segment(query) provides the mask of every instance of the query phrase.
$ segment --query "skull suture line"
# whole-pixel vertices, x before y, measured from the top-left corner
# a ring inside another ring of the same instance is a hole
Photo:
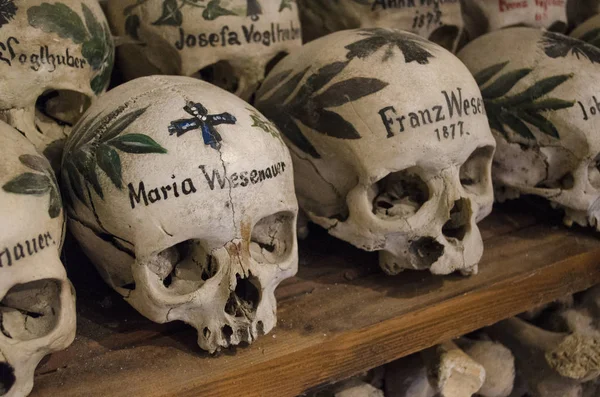
[[[329,1],[311,0],[300,0],[299,5],[304,33],[304,37],[309,41],[333,32],[346,29],[379,27],[400,29],[410,31],[437,43],[451,51],[461,47],[467,39],[463,27],[463,19],[461,13],[461,5],[459,0],[407,2],[391,2],[383,0],[333,0]]]
[[[514,198],[521,194],[531,194],[543,197],[565,210],[565,223],[569,225],[574,222],[599,228],[600,204],[600,143],[598,135],[600,107],[597,83],[600,79],[600,50],[582,41],[559,34],[528,28],[513,28],[486,35],[469,44],[459,55],[475,75],[481,87],[489,119],[499,147],[494,160],[494,178],[498,186],[498,199]]]
[[[7,0],[0,2],[0,70],[2,74],[0,81],[0,118],[16,128],[50,159],[56,170],[59,165],[64,141],[93,98],[104,90],[108,84],[113,66],[114,48],[107,22],[97,0],[64,0],[60,2],[51,2],[39,0],[27,0],[17,1]]]
[[[296,3],[291,0],[233,0],[226,2],[202,0],[187,1],[181,0],[110,0],[108,16],[114,31],[120,36],[128,38],[129,42],[119,48],[119,62],[125,78],[130,79],[146,75],[161,74],[190,76],[202,78],[247,100],[252,96],[268,70],[288,52],[302,44],[300,25]]]
[[[49,163],[44,157],[37,153],[33,145],[7,124],[0,122],[0,143],[3,153],[0,169],[0,217],[3,225],[0,236],[0,397],[19,397],[29,394],[33,386],[34,369],[45,355],[64,349],[73,341],[75,334],[75,300],[72,288],[59,257],[65,228],[65,220],[57,184]]]
[[[92,106],[67,143],[63,165],[63,180],[70,199],[68,217],[71,230],[106,281],[143,315],[159,323],[180,320],[192,325],[198,330],[198,342],[201,347],[212,352],[224,347],[252,341],[261,333],[269,332],[276,323],[276,304],[274,290],[281,281],[295,274],[297,267],[297,250],[295,230],[297,204],[293,189],[293,172],[289,153],[276,128],[248,104],[228,92],[193,78],[156,76],[138,79],[113,89]]]
[[[483,249],[481,237],[476,223],[491,211],[493,199],[490,173],[494,144],[477,84],[462,63],[448,51],[418,36],[405,32],[377,28],[338,32],[314,41],[284,59],[271,73],[257,94],[257,107],[280,127],[289,144],[294,162],[296,189],[300,204],[312,221],[328,229],[331,234],[366,250],[381,250],[380,263],[385,271],[394,274],[406,268],[428,269],[437,274],[447,274],[457,270],[467,273],[475,273]]]

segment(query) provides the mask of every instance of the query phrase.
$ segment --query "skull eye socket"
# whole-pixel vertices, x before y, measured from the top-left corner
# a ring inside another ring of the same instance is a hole
[[[16,378],[14,372],[14,368],[9,364],[4,362],[0,362],[0,396],[6,395],[11,389],[16,382]]]
[[[57,326],[60,308],[60,301],[61,283],[56,280],[40,280],[24,284],[19,284],[12,287],[0,303],[0,331],[5,337],[19,341],[29,341],[41,338],[51,333]]]
[[[91,100],[85,95],[74,91],[66,90],[49,90],[40,95],[37,100],[35,105],[36,115],[36,125],[43,130],[42,125],[49,123],[55,123],[61,126],[67,126],[71,127],[76,124],[91,104]]]
[[[409,217],[417,213],[422,206],[430,199],[430,192],[428,186],[414,170],[410,169],[391,173],[372,186],[369,193],[372,199],[373,206],[372,210],[374,214],[383,219],[388,218],[404,218]]]
[[[460,168],[460,180],[461,184],[466,191],[472,194],[479,195],[485,194],[488,189],[491,188],[490,178],[491,174],[491,166],[494,152],[494,148],[490,146],[477,148]]]
[[[226,90],[232,93],[237,93],[239,86],[239,80],[234,71],[234,69],[230,63],[226,61],[220,61],[205,67],[193,75],[191,77],[199,78],[216,86]]]
[[[147,265],[161,280],[166,289],[178,295],[186,295],[194,292],[201,288],[207,280],[215,276],[218,271],[217,261],[209,254],[200,241],[196,240],[188,240],[175,245],[161,252],[151,261]]]
[[[289,212],[281,212],[261,219],[254,227],[252,231],[250,245],[250,252],[253,259],[258,263],[271,264],[278,264],[286,261],[291,254],[294,242],[294,214]]]

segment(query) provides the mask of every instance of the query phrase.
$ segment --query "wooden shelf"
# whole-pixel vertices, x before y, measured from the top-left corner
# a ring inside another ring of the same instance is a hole
[[[467,278],[459,276],[435,277],[425,272],[408,272],[396,277],[387,276],[378,271],[376,254],[359,251],[316,230],[301,246],[300,273],[279,288],[278,328],[249,347],[240,347],[213,358],[196,347],[194,330],[180,323],[156,325],[141,317],[98,279],[87,263],[67,257],[70,275],[78,289],[78,337],[70,348],[47,359],[38,368],[33,396],[294,396],[331,382],[335,382],[509,317],[560,297],[586,289],[600,282],[600,242],[598,235],[589,230],[564,228],[556,217],[534,206],[520,204],[501,205],[481,226],[486,248],[479,275]]]

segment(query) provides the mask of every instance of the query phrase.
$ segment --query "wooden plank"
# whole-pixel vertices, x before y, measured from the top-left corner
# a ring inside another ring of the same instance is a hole
[[[176,324],[161,326],[149,323],[102,286],[79,300],[79,331],[77,340],[70,349],[54,356],[39,368],[33,396],[132,396],[217,396],[238,395],[293,396],[321,384],[345,378],[456,336],[466,333],[565,295],[585,289],[600,281],[600,244],[594,234],[579,230],[567,230],[556,225],[538,224],[539,214],[516,210],[510,206],[483,222],[482,233],[486,238],[486,250],[479,275],[468,278],[456,276],[434,277],[424,272],[407,272],[397,277],[384,276],[377,269],[375,255],[359,251],[321,234],[304,244],[301,270],[297,277],[287,282],[278,293],[280,303],[278,328],[251,346],[224,353],[215,358],[199,351],[195,343],[195,334],[187,327]]]

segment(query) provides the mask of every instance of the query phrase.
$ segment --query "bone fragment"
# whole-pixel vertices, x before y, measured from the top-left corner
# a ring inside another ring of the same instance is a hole
[[[434,389],[438,391],[440,397],[469,397],[479,391],[484,384],[486,375],[484,367],[475,361],[464,352],[452,341],[448,341],[422,352],[422,354],[427,370],[429,380]]]
[[[351,380],[344,382],[336,388],[335,397],[384,397],[383,391],[376,388],[370,384],[363,381],[359,379],[351,379]]]
[[[386,397],[432,397],[437,393],[431,385],[427,376],[427,369],[420,354],[415,354],[390,363],[386,366],[385,375],[385,387]]]

